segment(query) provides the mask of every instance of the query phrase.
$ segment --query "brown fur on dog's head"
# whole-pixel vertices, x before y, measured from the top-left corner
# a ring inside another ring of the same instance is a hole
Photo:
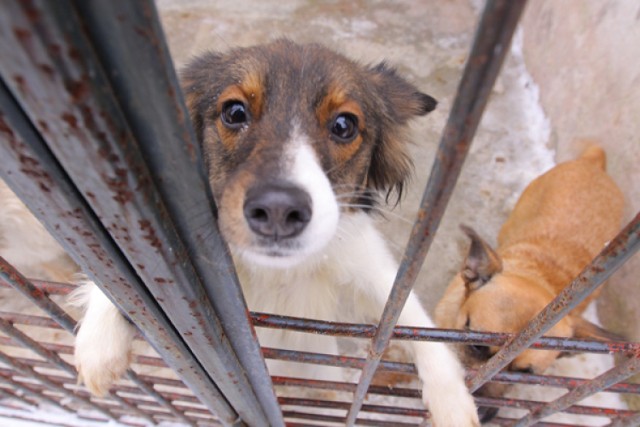
[[[344,148],[338,144],[320,150],[324,167],[337,182],[355,171],[359,174],[349,178],[350,184],[361,188],[387,191],[393,188],[400,190],[410,173],[411,165],[402,129],[411,117],[427,114],[435,108],[436,101],[399,77],[394,69],[384,63],[371,67],[364,67],[320,45],[300,45],[287,40],[279,40],[267,45],[237,49],[224,54],[210,52],[196,59],[183,71],[182,80],[187,103],[198,138],[203,142],[208,161],[211,166],[214,189],[218,193],[229,176],[239,165],[259,153],[264,154],[277,152],[259,147],[273,141],[281,141],[287,136],[289,120],[297,113],[304,128],[313,131],[313,139],[319,141],[331,138],[327,130],[329,120],[338,112],[347,111],[358,117],[362,139]],[[245,102],[249,107],[251,119],[246,131],[234,132],[223,129],[220,123],[221,106],[229,99]]]
[[[277,175],[286,154],[284,145],[297,130],[304,133],[343,210],[366,209],[373,204],[372,195],[379,190],[388,192],[396,189],[400,194],[412,168],[403,128],[410,118],[426,114],[435,108],[437,102],[398,76],[394,69],[383,63],[370,67],[362,66],[320,45],[300,45],[288,40],[279,40],[265,45],[235,49],[225,53],[207,53],[196,59],[183,71],[182,80],[186,101],[198,139],[203,144],[212,190],[220,211],[221,230],[228,241],[247,245],[252,237],[242,223],[242,207],[245,194],[254,186]],[[331,126],[357,126],[355,138],[340,140]],[[237,114],[244,121],[237,126],[229,126],[228,114]],[[335,123],[339,116],[347,117],[351,122]]]

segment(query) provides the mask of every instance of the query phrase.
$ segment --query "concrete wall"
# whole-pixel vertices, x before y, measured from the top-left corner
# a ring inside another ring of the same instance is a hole
[[[580,151],[581,143],[575,138],[592,138],[600,142],[607,150],[609,171],[627,197],[626,220],[630,220],[640,209],[640,3],[630,0],[604,1],[554,0],[537,0],[530,3],[523,19],[525,61],[529,71],[540,88],[540,102],[551,124],[552,133],[550,142],[556,147],[558,161],[566,160]],[[640,258],[637,254],[612,280],[602,300],[601,317],[614,329],[635,340],[640,340],[640,283],[636,276],[640,268]]]
[[[522,23],[524,30],[524,54],[527,67],[540,89],[540,103],[550,121],[552,131],[550,142],[556,149],[558,161],[566,160],[580,151],[580,142],[575,138],[594,138],[604,146],[608,155],[608,170],[623,191],[627,199],[626,222],[640,211],[640,2],[629,0],[593,1],[573,0],[536,0],[530,2]],[[618,271],[604,288],[598,302],[598,312],[600,319],[606,327],[630,340],[640,341],[640,253],[636,255]],[[640,400],[627,402],[636,409],[640,409]]]

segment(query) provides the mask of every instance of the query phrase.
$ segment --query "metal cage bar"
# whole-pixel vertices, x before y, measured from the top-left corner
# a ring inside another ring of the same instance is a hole
[[[86,273],[98,278],[110,288],[115,301],[137,325],[150,333],[147,337],[163,356],[212,410],[228,423],[233,424],[238,416],[183,343],[179,336],[140,283],[138,278],[103,228],[96,219],[49,151],[31,122],[3,83],[0,87],[0,98],[1,128],[5,141],[0,147],[3,160],[1,167],[2,176],[22,199],[29,201],[29,207],[63,244]],[[27,82],[21,73],[29,66],[18,67],[15,72],[5,69],[5,65],[17,63],[9,60],[21,52],[20,41],[26,37],[32,41],[29,20],[31,3],[16,3],[8,2],[1,5],[5,9],[0,18],[3,22],[0,40],[0,49],[6,59],[0,65],[4,83],[9,79],[17,86],[18,94],[28,94],[41,86],[40,73],[47,73],[50,68],[40,67],[34,75],[34,82]],[[61,47],[45,34],[41,34],[42,50],[49,49],[54,57]],[[71,95],[65,90],[60,99],[65,102]],[[45,121],[38,119],[40,126],[47,126]],[[35,16],[43,16],[40,10]],[[69,90],[73,90],[75,86],[69,85]],[[32,83],[27,92],[27,83]]]
[[[371,345],[370,355],[361,375],[360,382],[347,418],[347,426],[353,426],[379,362],[386,347],[416,278],[432,242],[458,177],[478,124],[488,100],[489,94],[505,56],[513,33],[526,0],[488,0],[475,35],[474,43],[465,67],[447,123],[445,127],[422,201],[390,295]]]
[[[0,283],[16,288],[52,318],[0,311],[0,346],[28,348],[42,359],[0,353],[0,396],[15,398],[27,406],[41,400],[70,412],[86,406],[102,413],[81,415],[90,420],[119,419],[123,415],[136,415],[149,422],[168,420],[194,425],[302,425],[315,422],[384,426],[417,425],[406,420],[428,418],[428,411],[399,404],[389,405],[363,403],[367,393],[417,401],[420,389],[370,385],[376,369],[413,375],[414,365],[382,360],[382,352],[391,339],[439,341],[503,347],[481,370],[467,372],[472,390],[489,381],[538,385],[567,389],[566,394],[550,403],[502,398],[476,397],[478,406],[520,408],[529,412],[522,419],[495,418],[497,425],[569,426],[540,420],[556,412],[609,417],[614,426],[638,425],[640,412],[576,404],[585,397],[601,391],[640,394],[640,385],[621,382],[639,368],[640,343],[608,342],[540,336],[599,285],[640,247],[639,214],[525,330],[515,335],[394,326],[437,229],[525,1],[488,0],[458,92],[396,281],[379,325],[357,325],[248,312],[226,247],[216,230],[215,207],[199,160],[201,153],[187,119],[173,67],[152,1],[104,2],[30,0],[0,5],[0,51],[2,55],[0,93],[1,175],[123,311],[138,325],[163,358],[136,355],[135,362],[143,366],[172,368],[183,380],[128,372],[127,377],[136,387],[118,382],[106,399],[95,399],[74,383],[74,368],[62,358],[73,353],[70,345],[37,342],[14,325],[73,331],[76,322],[47,295],[67,295],[74,286],[26,279],[0,258]],[[525,348],[630,355],[628,360],[593,380],[499,371]],[[253,327],[276,328],[372,340],[372,353],[368,359],[258,347]],[[358,383],[269,377],[262,357],[361,369]],[[275,394],[272,385],[353,393],[352,402]],[[204,215],[189,216],[182,206],[206,206]],[[79,159],[94,161],[92,173],[76,165]],[[151,259],[162,267],[152,275],[144,267]],[[154,109],[138,108],[141,99],[154,104]],[[184,334],[194,326],[201,328],[196,337]],[[389,415],[388,421],[370,418],[371,414]],[[320,408],[331,411],[320,415],[311,410]]]

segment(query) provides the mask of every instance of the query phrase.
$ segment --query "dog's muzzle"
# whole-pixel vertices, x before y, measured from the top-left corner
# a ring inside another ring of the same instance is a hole
[[[297,237],[302,233],[311,220],[312,214],[312,207],[311,198],[308,193],[297,186],[284,182],[268,182],[253,186],[246,194],[243,210],[245,218],[250,229],[258,236],[273,244]]]

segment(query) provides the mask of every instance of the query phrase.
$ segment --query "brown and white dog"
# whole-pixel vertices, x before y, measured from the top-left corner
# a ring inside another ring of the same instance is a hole
[[[411,168],[404,131],[408,120],[432,112],[437,102],[398,76],[394,69],[384,63],[366,68],[318,45],[299,45],[285,39],[261,46],[237,49],[224,54],[208,53],[194,60],[182,74],[184,92],[196,133],[205,153],[211,188],[219,208],[219,227],[230,247],[250,310],[334,321],[348,313],[353,321],[376,319],[381,313],[396,275],[397,265],[369,214],[376,202],[373,195],[397,190],[400,195]],[[93,393],[103,393],[128,365],[133,329],[96,286],[85,286],[88,307],[76,339],[75,357],[79,373]],[[423,383],[423,397],[429,406],[436,427],[478,426],[475,404],[464,383],[464,372],[454,353],[441,343],[418,342],[411,344],[416,366]],[[260,343],[265,346],[338,354],[335,339],[291,332],[259,330]],[[269,360],[270,373],[327,379],[335,377],[330,368],[284,365]],[[399,319],[402,325],[427,327],[434,326],[415,295],[411,294]],[[347,311],[339,308],[338,295],[344,290],[357,297]],[[102,345],[106,338],[113,344],[109,347]]]
[[[471,241],[470,249],[460,272],[451,282],[436,309],[436,321],[439,327],[480,331],[517,333],[565,287],[573,280],[619,230],[623,208],[623,195],[605,170],[605,152],[597,146],[590,146],[579,159],[560,164],[533,181],[525,190],[499,233],[498,246],[495,251],[471,228],[462,226]],[[548,336],[608,339],[614,336],[587,321],[580,316],[596,292],[548,331]],[[514,359],[509,366],[508,370],[529,373],[543,373],[559,355],[558,351],[527,350]],[[476,368],[483,364],[496,352],[497,348],[482,346],[458,346],[458,352],[465,366]],[[498,396],[506,391],[506,385],[490,383],[479,391],[481,395]],[[498,411],[491,411],[489,417]]]

